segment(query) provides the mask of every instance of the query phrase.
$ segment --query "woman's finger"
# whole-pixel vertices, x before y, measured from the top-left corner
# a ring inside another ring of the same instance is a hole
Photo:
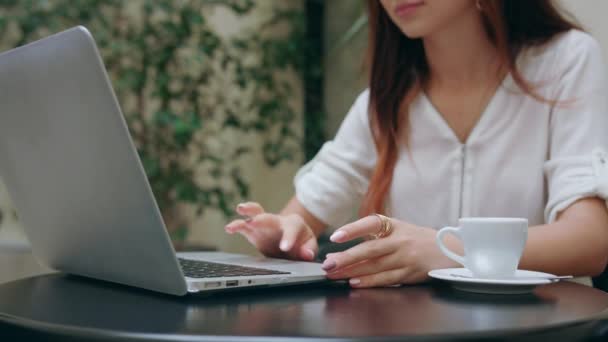
[[[345,268],[338,269],[337,271],[328,273],[327,276],[331,279],[346,279],[365,276],[397,268],[399,265],[400,260],[398,260],[394,253],[376,258],[363,261]]]
[[[230,234],[238,233],[245,237],[249,242],[255,245],[257,243],[254,232],[252,227],[248,225],[246,220],[238,219],[231,222],[225,226],[225,231]]]
[[[265,213],[264,209],[259,203],[255,202],[246,202],[238,205],[237,204],[236,210],[239,215],[251,217]]]
[[[402,283],[402,280],[406,278],[408,273],[408,269],[404,268],[397,268],[399,269],[394,269],[360,277],[350,278],[349,283],[352,287],[359,288],[380,287],[397,285]]]
[[[299,247],[299,251],[300,257],[303,260],[309,261],[313,261],[315,258],[318,252],[318,246],[316,237],[313,236],[307,240]]]
[[[353,265],[365,260],[377,258],[393,252],[395,248],[394,242],[389,239],[379,239],[375,240],[372,240],[361,243],[343,252],[333,254],[325,260],[322,267],[326,271],[333,271]]]
[[[333,242],[341,243],[349,241],[357,238],[366,237],[372,234],[378,233],[381,229],[381,222],[379,218],[374,215],[370,215],[342,227],[337,230],[330,236],[330,240]]]
[[[272,214],[267,213],[263,213],[257,215],[246,221],[247,224],[254,228],[268,228],[277,229],[277,230],[281,229],[281,224],[279,216]]]
[[[283,232],[279,247],[282,251],[287,253],[292,250],[297,243],[305,237],[304,235],[306,231],[303,226],[295,223],[284,222],[283,226],[282,224]]]
[[[225,226],[225,229],[227,233],[233,234],[240,231],[247,231],[252,229],[248,226],[246,221],[242,219],[238,219],[231,222]]]

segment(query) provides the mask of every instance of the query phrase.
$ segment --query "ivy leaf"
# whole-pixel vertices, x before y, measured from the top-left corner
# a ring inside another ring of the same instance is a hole
[[[247,182],[243,177],[241,173],[240,169],[236,168],[231,171],[231,176],[237,188],[239,194],[241,198],[248,198],[249,196],[249,186]]]
[[[184,242],[186,241],[189,234],[189,230],[187,226],[183,225],[182,225],[177,228],[173,230],[171,230],[170,235],[171,240],[175,242]]]
[[[157,111],[154,115],[154,119],[157,124],[164,125],[170,125],[175,119],[175,117],[171,112],[167,111]]]
[[[179,180],[175,187],[176,199],[180,201],[188,202],[192,203],[196,203],[197,199],[197,189],[195,185],[188,180],[182,179],[184,180]]]
[[[200,25],[204,23],[204,19],[200,14],[196,12],[188,11],[187,14],[189,21],[193,24]]]
[[[145,156],[141,158],[144,169],[146,173],[149,178],[155,178],[160,176],[161,174],[161,170],[160,163],[158,159],[150,158]]]
[[[224,127],[233,127],[238,128],[242,126],[241,122],[237,116],[233,114],[229,114],[224,121],[223,124]]]
[[[210,176],[215,179],[219,179],[222,175],[222,173],[221,169],[216,167],[217,168],[213,168],[210,172]]]
[[[178,146],[182,148],[186,147],[190,142],[194,133],[200,126],[200,120],[198,123],[194,122],[187,122],[176,116],[173,122],[172,121],[173,127],[173,136]]]
[[[251,149],[252,148],[243,146],[236,149],[235,153],[234,151],[232,158],[236,159],[242,156],[243,155],[251,153]]]

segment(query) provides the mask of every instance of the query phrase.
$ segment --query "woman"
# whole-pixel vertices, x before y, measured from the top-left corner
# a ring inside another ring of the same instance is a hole
[[[588,277],[602,272],[608,259],[608,213],[604,199],[608,196],[608,169],[604,152],[608,145],[608,91],[599,48],[595,40],[559,14],[552,1],[482,0],[369,0],[370,56],[370,88],[362,93],[350,110],[334,140],[326,144],[313,161],[295,176],[296,195],[280,214],[267,214],[257,202],[238,205],[237,212],[248,219],[235,221],[226,226],[227,233],[241,233],[266,256],[312,260],[317,252],[316,238],[328,225],[339,227],[330,238],[339,243],[370,235],[382,238],[368,240],[343,252],[328,255],[323,265],[331,279],[347,279],[354,288],[416,283],[426,280],[428,270],[458,266],[441,253],[435,243],[436,229],[457,223],[458,217],[477,216],[526,217],[531,227],[519,268]],[[345,224],[354,208],[360,207],[361,220]],[[450,249],[463,252],[459,240],[447,240]]]

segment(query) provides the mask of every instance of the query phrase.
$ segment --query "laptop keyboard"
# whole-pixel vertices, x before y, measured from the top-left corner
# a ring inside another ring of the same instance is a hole
[[[290,272],[284,272],[273,270],[226,264],[188,259],[178,258],[180,264],[185,276],[193,278],[213,278],[224,277],[247,276],[271,275],[286,274],[290,274]]]

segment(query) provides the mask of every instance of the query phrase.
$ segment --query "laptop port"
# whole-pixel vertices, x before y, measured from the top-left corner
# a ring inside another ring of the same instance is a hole
[[[204,287],[207,288],[219,288],[221,286],[221,282],[208,282],[206,283],[205,283]]]
[[[230,287],[237,286],[238,284],[238,280],[233,280],[231,281],[226,281],[226,287]]]

